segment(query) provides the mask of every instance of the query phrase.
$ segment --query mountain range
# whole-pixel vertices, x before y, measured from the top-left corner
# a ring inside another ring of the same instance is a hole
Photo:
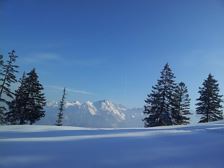
[[[63,125],[68,125],[82,127],[93,127],[97,128],[102,127],[107,128],[130,127],[143,127],[143,123],[142,119],[144,118],[143,113],[143,108],[128,108],[122,105],[114,103],[108,100],[99,100],[101,101],[92,102],[88,101],[84,103],[80,103],[79,101],[66,101],[64,114]],[[58,108],[58,102],[51,101],[47,103],[45,110],[45,117],[40,120],[37,124],[45,124],[50,125],[54,125],[57,118]]]

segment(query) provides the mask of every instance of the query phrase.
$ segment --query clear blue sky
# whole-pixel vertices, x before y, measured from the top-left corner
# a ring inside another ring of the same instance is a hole
[[[40,77],[40,81],[44,86],[48,100],[59,100],[62,93],[62,86],[69,88],[68,99],[81,101],[107,99],[132,107],[140,107],[144,105],[144,100],[159,77],[164,64],[169,62],[176,76],[178,81],[184,81],[188,87],[192,101],[192,107],[198,95],[197,90],[207,76],[211,72],[219,82],[222,93],[224,88],[224,0],[218,0],[105,0],[20,0],[0,0],[0,52],[6,56],[7,52],[12,49],[16,50],[21,73],[35,67]]]

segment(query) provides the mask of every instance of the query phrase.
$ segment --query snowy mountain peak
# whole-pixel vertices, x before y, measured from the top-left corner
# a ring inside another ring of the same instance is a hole
[[[66,101],[65,106],[65,108],[73,107],[77,107],[80,108],[81,104],[79,101],[76,101],[72,102]]]
[[[96,108],[100,110],[99,111],[108,113],[112,115],[118,119],[121,120],[125,120],[125,114],[124,114],[122,109],[117,105],[113,104],[111,101],[107,100],[102,100],[94,103],[95,107],[98,107]]]
[[[96,115],[97,110],[93,104],[92,102],[88,101],[87,101],[81,105],[84,110],[90,112],[91,115]]]
[[[74,107],[72,106],[77,107],[81,106],[81,103],[78,101],[66,101],[65,104],[65,108]],[[55,101],[48,101],[46,106],[49,107],[58,107],[59,106],[59,102]]]

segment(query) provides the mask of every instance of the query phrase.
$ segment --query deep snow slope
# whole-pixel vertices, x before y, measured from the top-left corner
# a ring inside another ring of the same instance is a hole
[[[0,167],[3,168],[79,168],[151,168],[224,168],[224,122],[215,122],[213,123],[187,126],[161,127],[146,129],[91,129],[72,127],[40,126],[0,126]]]

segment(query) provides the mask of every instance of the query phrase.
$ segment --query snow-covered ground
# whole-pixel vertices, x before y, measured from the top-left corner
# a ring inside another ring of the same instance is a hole
[[[145,129],[138,128],[128,129],[92,129],[72,127],[42,126],[0,126],[0,168],[7,168],[63,168],[110,168],[114,167],[119,168],[204,168],[224,168],[224,122],[214,122],[214,123],[185,126],[165,127],[161,127]]]

